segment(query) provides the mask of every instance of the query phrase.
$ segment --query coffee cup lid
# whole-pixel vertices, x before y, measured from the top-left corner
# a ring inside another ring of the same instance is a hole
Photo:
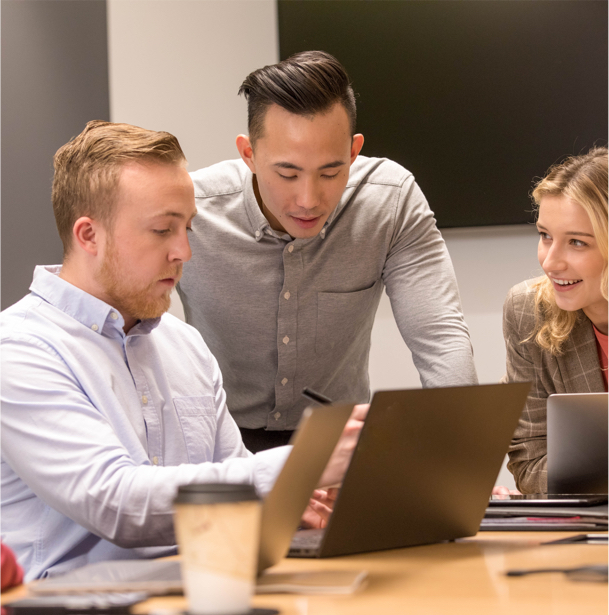
[[[259,499],[254,486],[249,484],[206,483],[208,484],[196,484],[186,485],[179,487],[177,495],[173,502],[176,504],[210,504],[249,501],[255,501]]]

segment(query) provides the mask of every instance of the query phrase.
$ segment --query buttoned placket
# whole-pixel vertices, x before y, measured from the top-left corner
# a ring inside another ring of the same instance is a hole
[[[275,382],[275,406],[268,416],[268,428],[283,430],[287,428],[289,416],[289,410],[294,404],[294,378],[296,369],[297,349],[298,286],[302,275],[302,255],[297,240],[293,240],[283,248],[284,283],[279,295],[277,330],[278,340],[278,367]]]
[[[149,386],[144,373],[139,366],[141,362],[138,357],[141,340],[139,335],[126,336],[124,344],[127,363],[133,378],[146,428],[147,449],[148,457],[153,465],[163,465],[161,427],[161,420],[159,415],[159,411],[156,407],[155,401],[151,395]]]

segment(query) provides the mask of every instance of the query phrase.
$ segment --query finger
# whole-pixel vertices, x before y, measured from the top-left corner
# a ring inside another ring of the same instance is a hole
[[[353,410],[350,417],[350,421],[351,420],[365,421],[364,420],[369,410],[370,404],[359,404],[354,406]]]
[[[318,501],[311,499],[310,506],[320,517],[326,521],[328,520],[332,512],[332,509]]]
[[[334,493],[330,494],[326,491],[322,489],[317,489],[312,494],[310,502],[318,502],[325,505],[331,509],[332,509],[337,496],[337,490],[333,488],[333,492]]]
[[[492,491],[493,496],[494,495],[509,495],[510,493],[509,489],[503,486],[495,486]]]
[[[307,529],[318,528],[323,527],[323,521],[317,513],[308,505],[301,519],[300,525],[303,529]]]

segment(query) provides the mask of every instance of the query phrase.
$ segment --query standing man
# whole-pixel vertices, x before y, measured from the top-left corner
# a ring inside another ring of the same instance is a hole
[[[236,143],[242,160],[226,161],[192,173],[197,209],[191,241],[193,256],[178,287],[188,322],[199,330],[221,365],[229,407],[250,450],[260,450],[286,443],[307,403],[300,393],[306,385],[336,400],[366,401],[369,397],[368,364],[372,326],[383,288],[387,289],[396,321],[426,388],[477,383],[468,331],[463,316],[451,261],[428,204],[410,172],[392,161],[358,156],[365,138],[355,133],[356,111],[354,95],[344,68],[333,56],[314,50],[252,72],[239,89],[248,101],[249,136],[238,135]]]

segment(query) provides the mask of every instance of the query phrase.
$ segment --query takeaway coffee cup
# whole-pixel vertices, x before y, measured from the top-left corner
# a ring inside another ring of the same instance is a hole
[[[244,484],[200,484],[180,487],[174,503],[174,523],[181,560],[182,577],[190,613],[201,615],[234,615],[248,613],[255,582],[260,530],[261,503],[253,486]]]

